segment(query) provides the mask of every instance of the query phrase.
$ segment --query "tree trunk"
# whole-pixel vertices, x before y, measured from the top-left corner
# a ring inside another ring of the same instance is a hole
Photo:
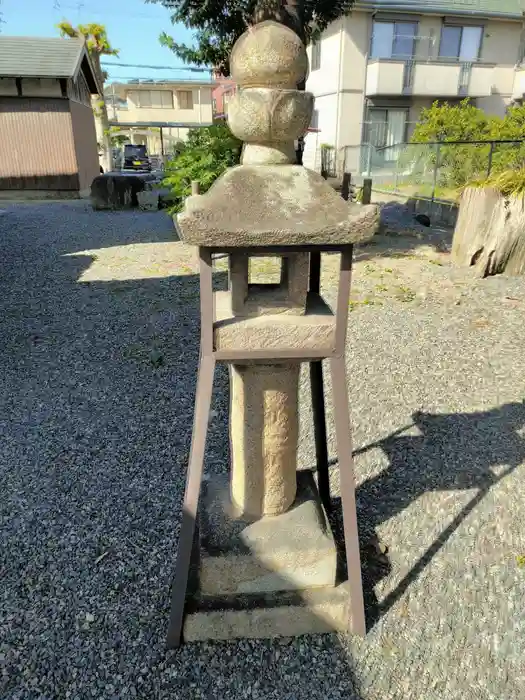
[[[259,0],[256,6],[253,16],[253,22],[256,24],[269,19],[279,22],[291,29],[306,43],[306,35],[303,18],[304,17],[303,8],[304,0]],[[296,158],[296,162],[299,166],[303,164],[303,155],[305,143],[304,136],[300,136],[295,149]],[[305,91],[305,80],[303,80],[296,86],[299,91]]]
[[[300,36],[301,40],[305,43],[306,39],[303,21],[303,4],[302,0],[285,0],[285,9],[290,17],[295,32]],[[300,136],[297,142],[296,155],[296,161],[297,165],[303,165],[303,156],[305,144],[304,136]],[[301,91],[305,91],[306,81],[302,80],[297,86],[297,89]]]
[[[525,198],[522,196],[506,198],[492,188],[465,188],[461,198],[460,207],[452,244],[452,259],[455,264],[461,266],[474,266],[477,275],[484,277],[504,272],[513,275],[525,275]]]
[[[104,75],[101,67],[100,58],[100,54],[93,52],[91,55],[93,66],[99,82],[102,87],[102,94],[99,94],[99,98],[97,106],[97,116],[100,121],[102,133],[101,145],[102,151],[102,166],[105,172],[109,172],[113,170],[113,164],[112,149],[108,113],[104,93]]]

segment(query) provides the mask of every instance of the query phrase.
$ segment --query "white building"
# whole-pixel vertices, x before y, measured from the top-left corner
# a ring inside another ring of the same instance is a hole
[[[335,147],[339,169],[346,153],[345,168],[353,173],[363,169],[363,144],[369,143],[381,148],[403,142],[408,138],[422,108],[430,106],[435,100],[458,101],[467,97],[489,114],[502,115],[513,99],[522,99],[525,88],[525,66],[520,70],[524,54],[524,22],[520,0],[357,0],[354,11],[328,26],[319,41],[308,48],[310,72],[305,88],[315,95],[315,109],[312,124],[319,132],[307,134],[303,164],[318,169],[321,143]],[[384,158],[394,158],[395,148],[382,150]]]
[[[184,81],[137,81],[123,83],[111,83],[105,90],[109,121],[120,129],[112,134],[120,133],[129,136],[131,143],[147,145],[150,154],[170,153],[178,142],[186,139],[189,129],[194,127],[209,125],[213,122],[212,99],[212,91],[215,86],[214,82]]]

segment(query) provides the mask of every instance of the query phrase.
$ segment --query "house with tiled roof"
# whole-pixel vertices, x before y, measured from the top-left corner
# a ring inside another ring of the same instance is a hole
[[[304,164],[313,168],[321,144],[333,145],[337,152],[345,151],[347,169],[357,172],[364,144],[372,144],[385,160],[396,157],[396,145],[407,140],[422,110],[437,100],[455,102],[467,98],[491,115],[503,115],[511,103],[523,100],[525,89],[525,29],[523,0],[357,0],[351,14],[331,24],[317,41],[307,48],[311,65],[306,89],[315,95],[315,109],[312,123],[318,131],[307,136]]]
[[[89,194],[91,182],[99,173],[98,151],[91,98],[102,90],[88,54],[85,41],[78,39],[0,36],[0,180],[0,198],[11,198],[20,193],[25,197],[76,197]]]

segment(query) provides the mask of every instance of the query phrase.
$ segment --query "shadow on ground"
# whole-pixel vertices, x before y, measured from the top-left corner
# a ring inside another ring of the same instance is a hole
[[[453,229],[447,226],[435,225],[431,227],[426,227],[418,223],[405,205],[395,201],[380,203],[381,211],[381,221],[378,233],[368,242],[355,246],[355,261],[361,261],[380,256],[395,257],[403,257],[415,254],[420,247],[430,247],[437,253],[449,252],[452,244]]]
[[[397,602],[461,524],[489,493],[490,489],[525,461],[525,441],[518,432],[525,427],[525,402],[507,404],[485,412],[448,414],[413,413],[413,423],[382,440],[356,450],[354,456],[376,447],[384,451],[390,463],[381,473],[359,485],[356,495],[359,521],[363,577],[368,630]],[[376,533],[376,528],[405,509],[414,501],[429,491],[475,490],[475,494],[447,526],[392,592],[379,603],[373,587],[392,570],[388,555],[388,542],[381,542]],[[340,499],[333,500],[333,526],[340,543],[342,538],[342,517]],[[409,428],[418,428],[419,435],[401,435]]]

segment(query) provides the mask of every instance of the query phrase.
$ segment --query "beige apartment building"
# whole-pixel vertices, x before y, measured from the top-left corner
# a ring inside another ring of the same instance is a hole
[[[132,81],[125,83],[111,83],[105,90],[109,119],[111,124],[119,129],[118,133],[129,136],[131,143],[148,145],[149,154],[171,153],[179,141],[184,141],[190,128],[212,124],[213,119],[212,106],[212,89],[216,86],[211,82],[185,81],[154,81]]]
[[[335,146],[339,168],[346,153],[346,169],[356,173],[363,170],[363,144],[372,144],[366,151],[387,161],[396,157],[395,145],[408,139],[422,109],[431,105],[435,100],[458,101],[467,97],[489,114],[502,115],[512,102],[523,99],[525,88],[524,42],[525,36],[522,0],[358,0],[351,14],[331,24],[318,42],[309,47],[310,71],[306,88],[315,95],[315,108],[312,125],[319,130],[306,136],[304,162],[307,167],[318,167],[320,144]]]

